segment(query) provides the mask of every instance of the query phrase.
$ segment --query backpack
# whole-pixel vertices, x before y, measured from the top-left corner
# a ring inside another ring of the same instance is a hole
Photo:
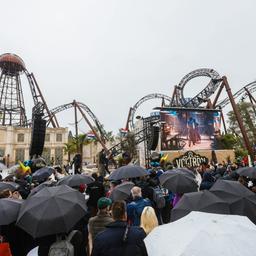
[[[62,240],[59,238],[57,238],[57,241],[51,245],[48,256],[74,256],[74,247],[70,242],[72,238],[77,231],[75,230],[74,230],[65,238],[67,239]]]
[[[164,189],[158,186],[158,187],[153,188],[153,200],[157,208],[160,209],[164,208],[166,204],[165,194]]]

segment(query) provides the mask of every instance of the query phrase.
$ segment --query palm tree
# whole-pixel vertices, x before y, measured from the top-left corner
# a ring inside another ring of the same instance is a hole
[[[73,154],[77,153],[81,154],[82,157],[83,155],[83,146],[86,145],[90,144],[92,141],[88,139],[86,134],[79,134],[77,137],[75,136],[69,139],[68,143],[65,143],[65,147],[64,149],[65,153],[68,153],[68,160],[70,163],[71,159],[71,154]]]
[[[76,146],[73,142],[73,140],[72,140],[67,143],[65,143],[64,151],[66,155],[67,153],[68,155],[68,161],[70,164],[71,158],[71,154],[77,153],[76,152]]]
[[[81,153],[79,154],[83,155],[83,146],[86,145],[90,144],[92,141],[89,139],[88,138],[86,134],[80,134],[76,137],[77,136],[73,137],[73,142],[77,149],[77,153]]]

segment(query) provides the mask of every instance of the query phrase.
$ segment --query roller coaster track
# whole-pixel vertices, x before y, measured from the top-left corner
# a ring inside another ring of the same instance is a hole
[[[249,95],[248,92],[250,93],[254,93],[256,90],[256,81],[253,81],[242,88],[233,95],[234,99],[240,98],[239,102],[243,101],[245,99],[250,96]],[[230,101],[228,97],[226,97],[226,98],[216,104],[216,108],[217,107],[222,109],[228,105],[229,105]]]
[[[221,78],[219,74],[214,70],[213,69],[209,69],[203,68],[205,69],[198,69],[191,72],[182,78],[182,79],[178,85],[175,89],[175,94],[174,101],[172,101],[172,105],[174,106],[191,107],[197,108],[198,107],[209,99],[211,95],[213,95],[221,83]],[[210,78],[210,82],[208,84],[202,91],[192,98],[188,98],[190,99],[184,97],[184,89],[188,82],[194,78],[198,77],[202,77],[203,76],[208,77]]]
[[[162,101],[166,101],[171,103],[172,98],[166,95],[157,93],[152,93],[154,94],[149,94],[140,99],[130,110],[130,112],[128,118],[127,124],[127,128],[134,129],[135,125],[134,126],[135,120],[135,114],[140,105],[149,100],[156,99],[162,99]]]
[[[95,115],[90,109],[88,106],[83,103],[79,102],[72,102],[70,103],[64,104],[60,106],[53,108],[55,109],[50,110],[51,115],[45,115],[44,118],[47,122],[48,126],[50,122],[54,115],[71,108],[75,107],[75,103],[76,104],[88,114],[93,121],[97,128],[102,138],[103,138],[106,140],[108,140],[107,134],[103,127],[103,126]]]

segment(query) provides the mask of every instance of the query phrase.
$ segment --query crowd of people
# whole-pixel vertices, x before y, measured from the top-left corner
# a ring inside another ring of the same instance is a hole
[[[159,178],[164,172],[173,168],[171,165],[166,165],[166,170],[159,166],[148,169],[148,175],[137,178],[118,180],[109,180],[105,177],[101,176],[97,173],[91,173],[94,181],[88,185],[84,184],[73,188],[77,190],[85,196],[88,209],[87,213],[72,229],[70,241],[74,248],[74,255],[80,256],[89,255],[95,256],[120,255],[147,255],[147,251],[143,240],[156,226],[170,222],[171,210],[178,202],[183,194],[175,194],[170,191],[161,188]],[[51,246],[56,240],[56,235],[51,235],[35,239],[13,223],[10,225],[0,227],[0,239],[9,243],[12,255],[14,256],[33,255],[45,256],[49,255]],[[234,171],[240,166],[233,164],[222,164],[210,165],[205,163],[196,168],[190,168],[190,171],[194,173],[198,186],[199,190],[209,190],[218,179],[234,180],[238,181],[252,191],[256,193],[256,184],[255,180],[240,176]],[[8,182],[13,182],[17,184],[17,188],[0,190],[0,199],[5,198],[21,199],[26,200],[30,195],[34,188],[47,180],[52,180],[52,184],[57,181],[68,175],[61,167],[55,167],[53,174],[38,183],[32,179],[31,173],[25,172],[20,167],[16,173],[7,177],[1,181]],[[111,195],[117,186],[132,181],[134,185],[129,196],[124,200],[111,201]],[[37,254],[32,254],[31,250],[37,246]]]

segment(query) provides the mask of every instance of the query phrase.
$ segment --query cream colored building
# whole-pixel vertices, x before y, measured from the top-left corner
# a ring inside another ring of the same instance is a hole
[[[99,143],[92,142],[92,143],[83,146],[83,162],[85,162],[89,164],[96,164],[98,159],[97,158],[98,153],[102,150],[103,146]],[[106,142],[106,146],[108,149],[115,145],[118,142],[114,143],[116,142],[110,143],[112,142]]]
[[[4,158],[7,165],[11,165],[15,164],[19,160],[23,161],[29,159],[29,150],[31,138],[31,128],[16,127],[10,126],[0,126],[0,158]],[[68,128],[47,128],[45,138],[44,151],[42,155],[46,160],[47,164],[65,164],[66,160],[66,156],[64,154],[64,147],[68,140]]]

